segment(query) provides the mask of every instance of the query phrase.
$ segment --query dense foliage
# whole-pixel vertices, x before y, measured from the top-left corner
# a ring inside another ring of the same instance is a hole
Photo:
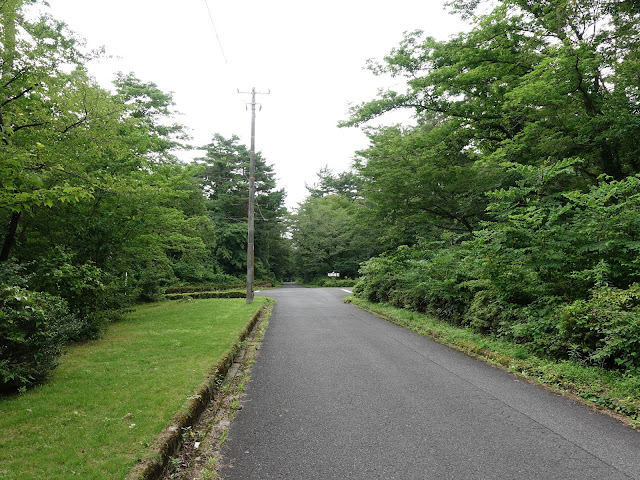
[[[360,153],[354,169],[362,184],[360,193],[367,210],[360,220],[379,232],[379,244],[387,252],[364,263],[355,293],[372,300],[436,314],[453,323],[521,342],[540,354],[622,369],[640,368],[640,143],[640,79],[637,75],[640,46],[640,10],[630,1],[502,0],[485,14],[477,14],[477,7],[487,10],[487,1],[455,0],[450,6],[471,21],[471,30],[441,42],[412,31],[382,62],[369,64],[374,73],[406,78],[406,92],[382,91],[378,98],[354,107],[345,125],[360,125],[392,109],[412,108],[418,125],[368,128],[370,147]]]
[[[246,205],[246,181],[242,175],[243,162],[248,161],[248,151],[234,139],[228,141],[216,136],[204,159],[189,165],[179,162],[173,154],[187,139],[183,127],[173,121],[174,99],[152,82],[144,82],[132,74],[117,74],[112,92],[101,87],[87,72],[86,63],[98,53],[87,53],[81,41],[60,22],[46,15],[36,18],[30,7],[36,1],[8,0],[0,4],[0,390],[22,388],[43,380],[65,342],[95,338],[132,303],[160,299],[168,285],[241,283],[241,264],[246,256]],[[278,279],[285,273],[281,221],[284,192],[276,191],[271,168],[260,158],[258,164],[260,217],[266,223],[257,227],[258,278]],[[215,155],[216,145],[227,145],[231,152],[223,158]],[[221,181],[235,182],[224,195],[218,188]]]
[[[196,164],[202,166],[198,174],[201,186],[205,193],[207,214],[211,220],[219,240],[213,254],[216,263],[225,274],[240,276],[246,274],[246,257],[248,194],[248,177],[250,153],[246,146],[240,144],[237,136],[227,139],[216,133],[211,143],[205,146],[206,156],[196,160]],[[284,190],[276,190],[275,174],[272,166],[267,164],[259,151],[255,156],[256,173],[255,178],[255,222],[256,226],[255,245],[255,259],[256,279],[261,280],[269,280],[282,279],[289,268],[288,245],[284,236],[285,227]]]
[[[307,282],[325,280],[329,271],[360,280],[354,292],[369,299],[436,314],[452,323],[524,344],[537,353],[620,369],[640,369],[640,131],[640,11],[635,2],[619,0],[500,0],[451,0],[450,8],[470,21],[470,29],[443,42],[413,31],[381,61],[368,64],[374,74],[391,75],[406,86],[405,91],[381,90],[377,98],[353,107],[343,126],[361,126],[390,110],[412,109],[416,124],[364,128],[371,144],[358,154],[351,171],[337,174],[323,168],[305,201],[288,217],[283,206],[284,192],[276,189],[273,168],[257,153],[256,278],[271,281],[295,276]],[[99,86],[86,71],[92,56],[65,25],[49,17],[33,18],[25,13],[35,0],[6,0],[0,8],[0,390],[22,389],[45,378],[65,342],[94,338],[133,302],[159,299],[168,287],[211,290],[210,285],[237,285],[245,274],[248,149],[235,137],[213,136],[202,157],[187,165],[178,162],[173,153],[187,141],[183,127],[173,122],[173,97],[132,74],[118,74],[112,92]]]
[[[291,217],[293,272],[295,276],[305,282],[328,279],[327,274],[333,272],[339,273],[342,278],[353,278],[357,276],[360,263],[368,259],[373,255],[380,252],[375,246],[375,238],[364,223],[359,221],[360,215],[365,211],[362,199],[358,196],[359,178],[354,174],[349,172],[335,175],[327,167],[318,172],[319,183],[308,188],[310,194]]]

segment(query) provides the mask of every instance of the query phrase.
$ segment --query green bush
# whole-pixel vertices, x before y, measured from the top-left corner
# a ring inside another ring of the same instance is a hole
[[[29,277],[26,272],[26,266],[18,262],[14,259],[10,259],[0,263],[0,284],[4,284],[24,287],[27,284]]]
[[[396,251],[380,255],[369,260],[363,263],[360,269],[360,277],[353,290],[355,295],[374,302],[387,302],[390,296],[390,292],[394,290],[399,281],[398,274],[405,269],[405,261],[408,257],[409,247],[405,246],[400,246]]]
[[[173,273],[166,259],[158,258],[156,262],[149,262],[149,264],[141,267],[140,271],[135,273],[131,278],[133,287],[132,290],[137,301],[146,302],[154,302],[160,300],[164,294],[164,290],[175,280]]]
[[[180,293],[174,293],[165,295],[165,298],[169,300],[179,300],[191,298],[194,299],[226,298],[246,298],[246,291],[242,290],[234,290],[232,291],[214,291],[202,292]]]
[[[475,331],[483,333],[495,332],[499,330],[503,319],[503,313],[505,310],[505,303],[498,298],[495,292],[488,290],[481,290],[475,294],[465,314],[465,323]]]
[[[247,282],[234,276],[220,273],[209,276],[207,283],[187,284],[180,284],[169,287],[165,290],[165,294],[203,292],[207,292],[240,288],[245,287]],[[261,282],[256,282],[256,286],[261,285]],[[271,282],[267,282],[271,286]]]
[[[338,279],[334,278],[325,278],[321,283],[321,287],[352,287],[356,284],[356,280],[347,278]]]
[[[458,288],[468,277],[459,264],[462,257],[454,250],[443,249],[436,243],[437,249],[430,250],[431,245],[427,246],[418,244],[412,247],[400,246],[396,251],[374,258],[363,264],[360,272],[362,276],[354,288],[354,294],[366,298],[371,301],[387,302],[397,307],[412,309],[421,312],[428,312],[438,315],[455,324],[460,324],[470,294],[467,290]]]
[[[319,277],[305,284],[314,287],[353,287],[357,282],[357,280],[346,278],[320,277]]]
[[[4,284],[0,286],[0,392],[23,390],[44,380],[52,369],[56,366],[56,359],[68,338],[75,336],[82,327],[75,316],[69,312],[67,304],[63,299],[44,293],[30,291],[20,287]]]
[[[189,286],[178,286],[167,288],[165,291],[165,296],[172,294],[194,293],[197,292],[206,292],[215,290],[214,286],[208,285],[193,285]]]
[[[212,287],[211,289],[219,290],[223,289],[236,288],[237,286],[241,286],[246,283],[245,280],[239,278],[235,276],[223,273],[217,273],[207,278],[208,284]]]
[[[565,347],[564,355],[580,359],[592,364],[602,365],[609,368],[625,368],[640,367],[640,285],[636,283],[624,290],[605,286],[596,288],[589,299],[576,301],[560,308],[556,314],[557,334],[561,345]]]
[[[361,276],[354,290],[354,295],[376,302],[387,302],[397,307],[432,313],[453,324],[465,325],[479,332],[506,337],[526,345],[538,354],[561,359],[571,358],[609,368],[631,369],[640,366],[640,297],[638,283],[640,270],[640,176],[632,176],[620,181],[602,177],[588,189],[557,192],[553,189],[559,184],[571,184],[577,159],[569,159],[547,167],[512,165],[522,180],[517,186],[491,193],[493,200],[488,210],[493,216],[471,239],[458,244],[435,242],[404,246],[365,262],[360,271]]]
[[[72,255],[57,247],[38,263],[32,266],[33,272],[28,283],[30,289],[46,292],[54,296],[63,298],[67,304],[70,311],[77,319],[75,333],[67,339],[73,341],[82,341],[99,337],[108,323],[122,318],[124,310],[134,299],[126,295],[124,282],[120,281],[105,273],[92,262],[76,264]]]

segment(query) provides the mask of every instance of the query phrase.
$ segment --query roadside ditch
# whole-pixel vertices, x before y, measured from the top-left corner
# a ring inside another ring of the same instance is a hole
[[[254,315],[240,335],[237,345],[223,356],[195,394],[189,398],[189,402],[175,416],[156,441],[149,456],[141,463],[133,468],[126,480],[207,480],[219,477],[220,461],[220,451],[226,439],[226,432],[237,411],[242,408],[240,400],[268,324],[274,301],[269,301]]]

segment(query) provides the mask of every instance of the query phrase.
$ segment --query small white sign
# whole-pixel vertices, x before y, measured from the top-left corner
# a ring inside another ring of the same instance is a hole
[[[333,277],[338,278],[340,277],[340,273],[335,272],[327,273],[328,277]]]

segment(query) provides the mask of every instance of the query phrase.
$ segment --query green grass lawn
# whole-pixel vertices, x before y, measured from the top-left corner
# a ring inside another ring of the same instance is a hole
[[[122,479],[143,455],[170,419],[181,407],[224,352],[230,348],[251,316],[266,300],[257,296],[253,304],[247,305],[244,299],[214,299],[183,302],[164,302],[140,306],[122,322],[111,326],[102,339],[71,347],[61,359],[49,382],[22,395],[0,398],[0,479]]]

